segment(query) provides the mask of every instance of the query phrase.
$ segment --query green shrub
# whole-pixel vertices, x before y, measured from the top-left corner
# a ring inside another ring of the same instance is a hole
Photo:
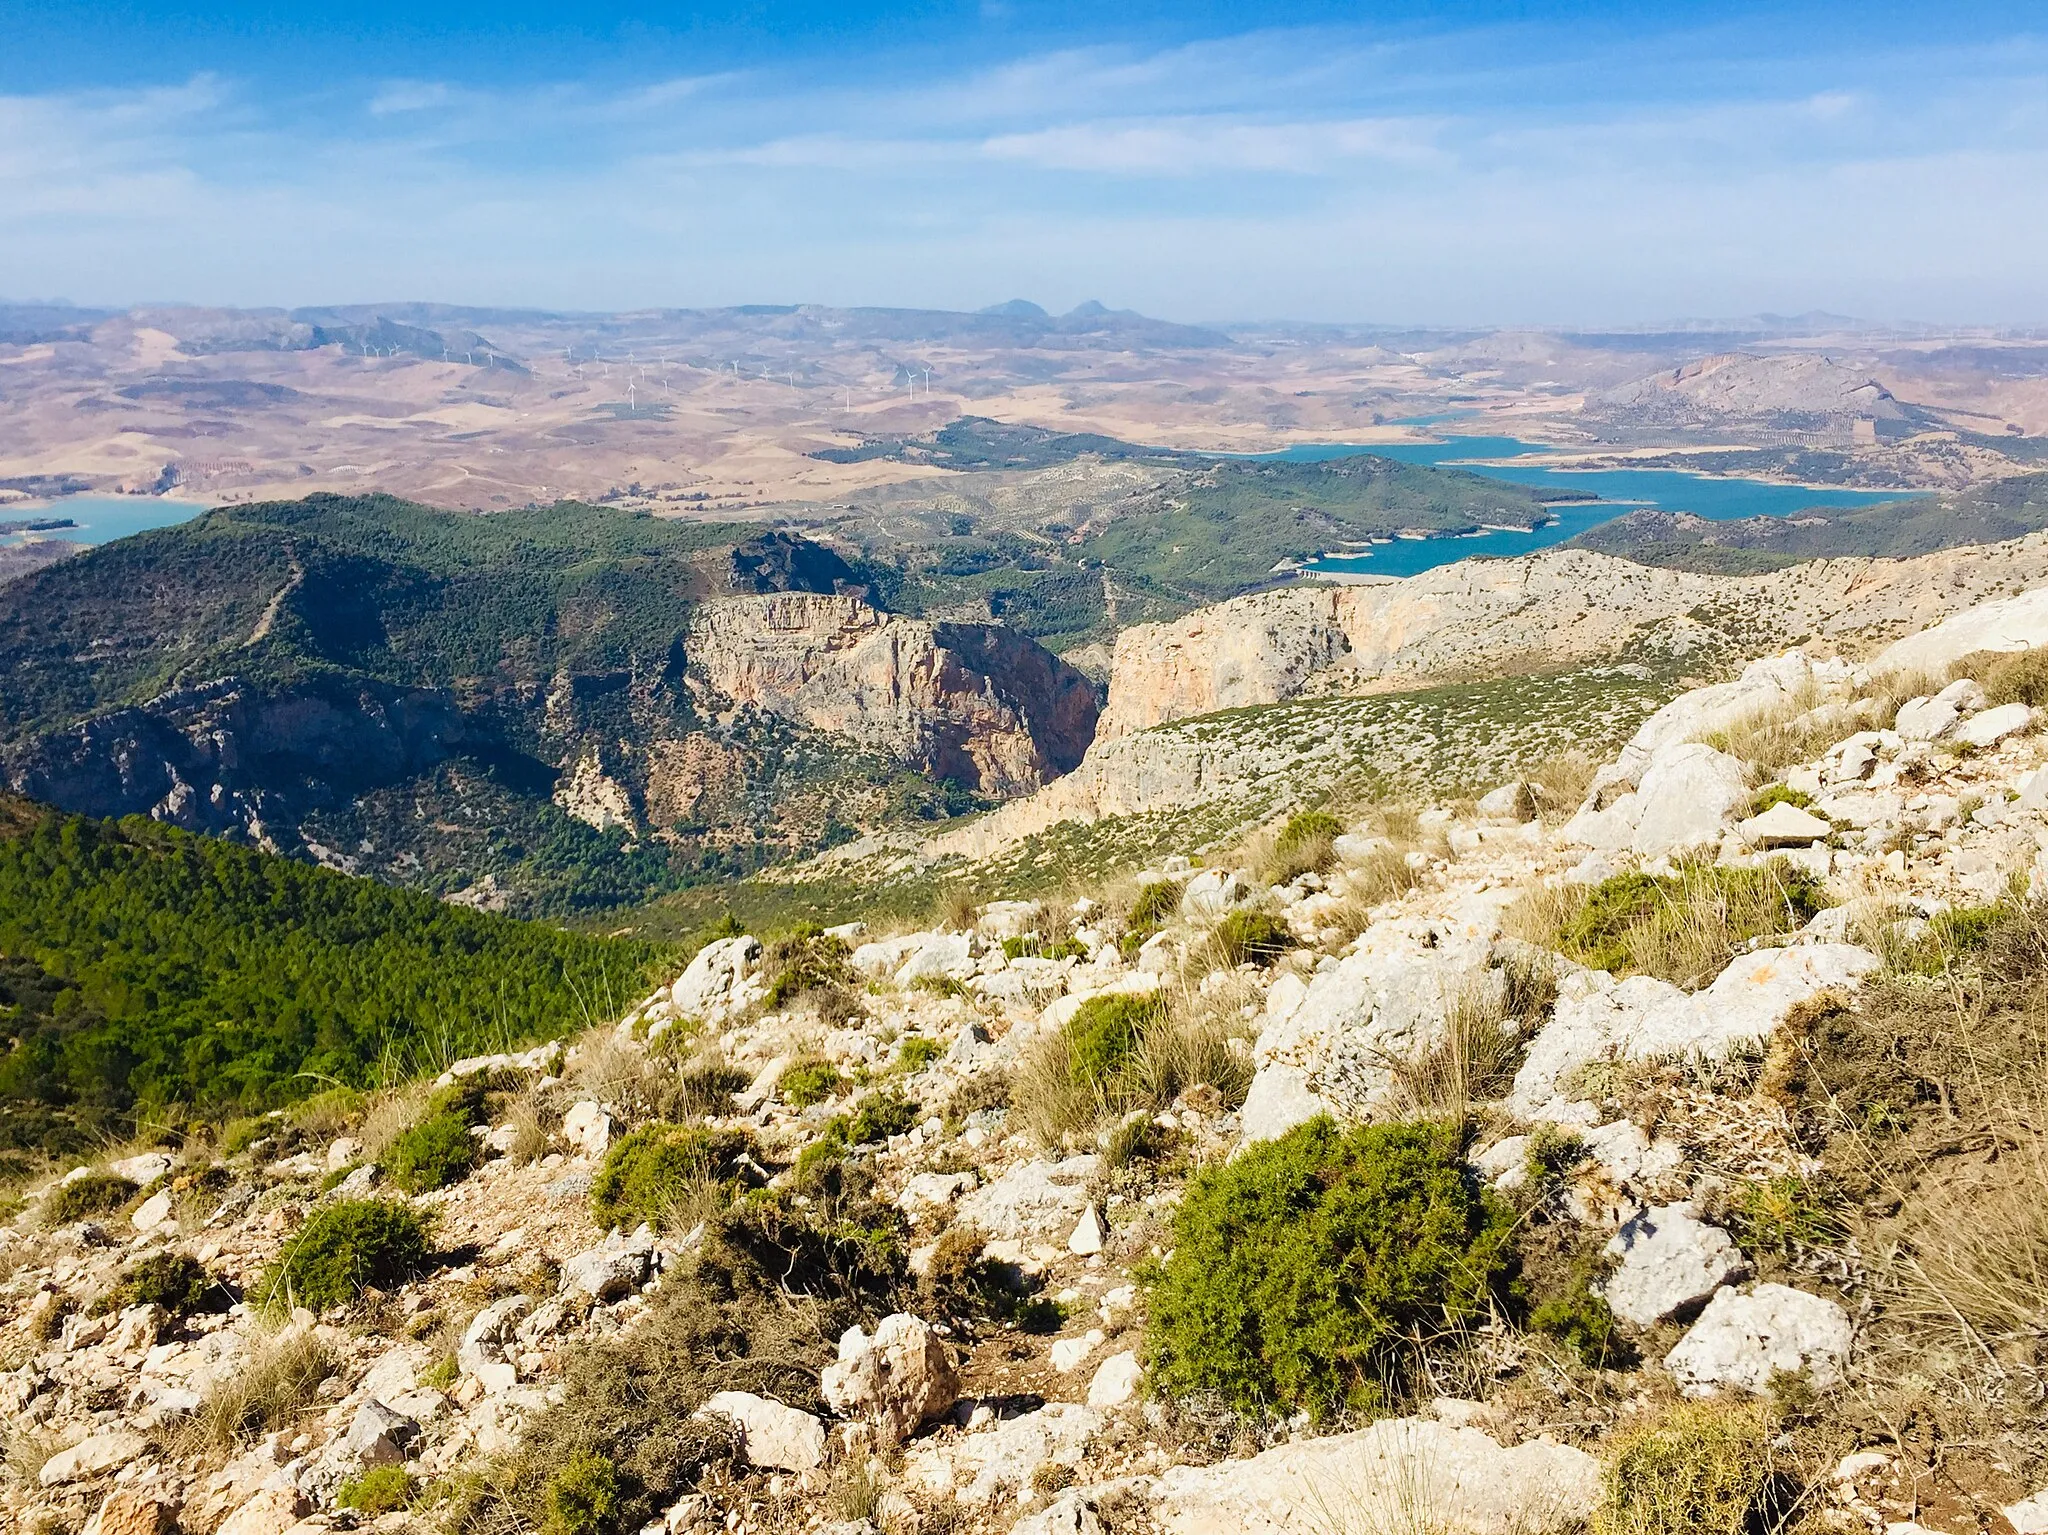
[[[1812,796],[1787,784],[1773,783],[1758,791],[1751,800],[1749,810],[1751,816],[1760,815],[1779,804],[1789,804],[1799,809],[1810,809],[1814,803]]]
[[[46,1226],[55,1227],[117,1211],[140,1192],[139,1187],[131,1181],[112,1174],[90,1173],[62,1185],[50,1194],[44,1202],[43,1219]]]
[[[1595,1535],[1744,1535],[1763,1509],[1774,1475],[1771,1453],[1772,1428],[1767,1410],[1758,1403],[1712,1400],[1674,1404],[1650,1421],[1616,1436],[1603,1474],[1604,1498],[1594,1520]]]
[[[455,1113],[436,1113],[396,1136],[385,1158],[385,1168],[394,1183],[407,1193],[417,1194],[449,1185],[467,1176],[482,1161],[482,1148],[467,1119]]]
[[[729,1200],[739,1179],[741,1159],[753,1153],[754,1141],[744,1132],[655,1122],[637,1129],[613,1145],[592,1182],[590,1197],[592,1218],[601,1229],[632,1228],[643,1223],[659,1229],[675,1206],[700,1198],[719,1205]]]
[[[1751,1180],[1739,1186],[1727,1219],[1742,1249],[1752,1252],[1767,1251],[1789,1258],[1802,1251],[1823,1246],[1842,1235],[1842,1225],[1831,1209],[1830,1190],[1824,1185],[1791,1174],[1774,1178]]]
[[[1283,884],[1306,872],[1320,872],[1328,868],[1334,857],[1333,842],[1343,831],[1342,822],[1324,811],[1310,810],[1294,813],[1276,836],[1261,872],[1269,884]]]
[[[710,1224],[705,1247],[711,1265],[772,1276],[777,1285],[805,1294],[881,1300],[893,1299],[907,1282],[908,1264],[900,1212],[851,1191],[859,1185],[849,1181],[841,1198],[813,1211],[801,1211],[779,1195],[762,1190],[741,1200]]]
[[[792,1106],[799,1109],[809,1108],[833,1096],[845,1082],[842,1073],[830,1063],[822,1060],[805,1060],[791,1065],[782,1075],[779,1086],[782,1097]]]
[[[336,1505],[372,1516],[398,1511],[408,1506],[412,1497],[412,1478],[404,1465],[387,1464],[367,1468],[357,1476],[343,1483],[336,1493]]]
[[[1052,941],[1034,933],[1003,939],[1002,948],[1007,959],[1013,960],[1029,957],[1036,957],[1056,960],[1069,957],[1084,960],[1089,956],[1085,945],[1071,935]]]
[[[1530,1329],[1568,1345],[1585,1365],[1596,1369],[1626,1366],[1634,1361],[1634,1352],[1621,1335],[1609,1305],[1593,1288],[1608,1266],[1598,1246],[1588,1245],[1572,1257],[1552,1292],[1538,1298],[1527,1316]]]
[[[917,1104],[892,1091],[875,1092],[862,1100],[845,1124],[845,1135],[849,1144],[858,1145],[885,1140],[892,1136],[907,1133],[920,1119],[920,1109]]]
[[[773,1012],[807,992],[824,990],[848,983],[853,977],[848,961],[850,950],[842,940],[825,935],[816,927],[806,927],[772,940],[766,947],[761,968],[768,979],[764,1005]]]
[[[1271,963],[1297,945],[1297,939],[1286,923],[1272,914],[1261,910],[1242,908],[1226,915],[1214,930],[1214,938],[1226,964],[1232,966],[1249,961],[1263,966]]]
[[[897,1064],[906,1073],[913,1074],[923,1070],[943,1057],[946,1049],[938,1041],[924,1036],[913,1035],[903,1039],[899,1046]]]
[[[221,1154],[225,1156],[240,1155],[257,1141],[273,1133],[277,1123],[267,1115],[230,1119],[222,1129],[219,1145]]]
[[[1131,954],[1150,936],[1177,913],[1184,891],[1183,884],[1168,880],[1148,881],[1141,886],[1125,918],[1125,930],[1120,946],[1127,955]]]
[[[1584,1139],[1576,1132],[1547,1121],[1539,1123],[1529,1137],[1524,1156],[1525,1174],[1530,1185],[1540,1191],[1546,1190],[1586,1160],[1589,1153]]]
[[[1483,1317],[1511,1274],[1514,1216],[1475,1181],[1455,1131],[1424,1122],[1344,1130],[1321,1118],[1194,1176],[1175,1218],[1173,1251],[1150,1275],[1146,1351],[1154,1387],[1171,1398],[1206,1397],[1245,1415],[1307,1413],[1321,1421],[1345,1411],[1383,1412],[1407,1381],[1414,1349]]]
[[[1158,995],[1111,994],[1092,998],[1083,1003],[1063,1030],[1068,1046],[1070,1076],[1075,1085],[1091,1088],[1107,1099],[1137,1048],[1142,1031],[1163,1016],[1164,1006]]]
[[[1683,985],[1698,985],[1718,974],[1749,939],[1795,932],[1831,903],[1818,879],[1779,859],[1756,869],[1688,864],[1665,878],[1634,871],[1619,874],[1586,891],[1561,924],[1554,946],[1579,963],[1620,974],[1647,973]]]
[[[208,1310],[224,1309],[233,1300],[223,1285],[196,1259],[186,1254],[164,1252],[147,1255],[123,1271],[107,1302],[111,1310],[140,1305],[158,1305],[173,1316],[181,1317]]]
[[[547,1489],[545,1535],[609,1535],[621,1496],[616,1468],[609,1459],[598,1455],[581,1455],[569,1461],[554,1472]]]
[[[390,1290],[408,1281],[426,1266],[428,1255],[428,1222],[407,1204],[396,1200],[342,1200],[316,1209],[286,1244],[259,1284],[258,1293],[267,1305],[302,1305],[319,1312],[354,1300],[367,1286]]]

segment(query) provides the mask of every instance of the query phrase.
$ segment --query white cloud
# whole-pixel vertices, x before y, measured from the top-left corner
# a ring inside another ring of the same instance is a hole
[[[575,80],[520,90],[401,79],[304,103],[206,77],[155,89],[0,96],[0,292],[61,291],[106,302],[176,293],[210,303],[300,303],[407,296],[584,307],[778,300],[970,305],[1013,294],[1088,296],[1181,316],[1590,321],[1806,307],[1993,319],[2048,317],[2048,62],[2038,49],[1870,58],[1782,68],[1739,89],[1688,59],[1519,58],[1502,37],[1402,41],[1320,32],[1268,33],[1153,51],[1067,49],[939,76],[880,78],[849,63],[808,78],[764,72],[667,77],[612,90]]]

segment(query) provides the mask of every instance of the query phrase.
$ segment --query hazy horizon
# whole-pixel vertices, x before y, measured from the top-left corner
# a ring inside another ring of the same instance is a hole
[[[397,292],[473,306],[604,312],[770,302],[970,310],[1022,292],[1057,314],[1085,298],[1162,317],[1279,316],[1301,323],[1557,327],[1670,323],[1670,317],[1833,311],[1931,325],[2021,326],[2048,318],[2048,48],[2035,12],[1996,4],[1938,17],[1896,6],[1660,7],[1653,17],[1614,3],[1381,5],[1363,22],[1353,6],[1137,6],[1114,13],[1020,3],[709,7],[680,22],[530,6],[390,5],[113,9],[55,0],[0,20],[0,192],[11,212],[0,289],[126,308],[142,293],[234,308],[389,302]]]

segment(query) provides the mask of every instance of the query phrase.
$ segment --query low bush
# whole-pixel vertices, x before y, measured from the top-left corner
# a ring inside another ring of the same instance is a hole
[[[720,1115],[731,1112],[734,1097],[750,1085],[752,1079],[747,1072],[731,1065],[714,1055],[685,1061],[674,1069],[672,1088],[656,1112],[663,1118],[672,1120]]]
[[[937,1040],[924,1036],[912,1035],[903,1039],[898,1047],[897,1066],[907,1074],[916,1074],[939,1060],[945,1055],[945,1048]]]
[[[1772,1422],[1761,1403],[1710,1400],[1670,1405],[1648,1421],[1620,1433],[1611,1445],[1603,1475],[1604,1497],[1593,1523],[1595,1535],[1745,1535],[1762,1515],[1773,1481]]]
[[[1304,873],[1325,871],[1334,859],[1333,842],[1343,831],[1342,823],[1334,816],[1324,811],[1311,810],[1294,813],[1275,837],[1259,871],[1268,884],[1284,884]]]
[[[451,1113],[432,1114],[396,1137],[386,1155],[385,1169],[395,1185],[409,1194],[418,1194],[450,1185],[467,1176],[482,1161],[482,1148],[467,1119]]]
[[[473,1533],[550,1529],[557,1535],[632,1535],[704,1480],[739,1459],[741,1445],[729,1421],[693,1417],[711,1394],[727,1390],[753,1392],[813,1413],[822,1409],[818,1371],[835,1356],[834,1340],[852,1323],[887,1312],[889,1299],[851,1300],[845,1287],[846,1250],[818,1236],[817,1228],[771,1196],[757,1193],[711,1223],[703,1247],[651,1294],[649,1309],[634,1327],[570,1352],[551,1403],[528,1423],[519,1449],[486,1465],[449,1517],[450,1528]]]
[[[612,1462],[601,1454],[576,1455],[556,1469],[547,1484],[544,1535],[605,1535],[614,1528],[620,1500],[619,1474]]]
[[[367,1286],[390,1291],[427,1267],[429,1226],[425,1218],[401,1200],[360,1199],[339,1201],[317,1208],[287,1242],[258,1285],[256,1294],[269,1306],[305,1306],[317,1312],[353,1301]]]
[[[1213,1084],[1227,1105],[1241,1104],[1250,1082],[1249,1064],[1233,1047],[1227,1021],[1198,1012],[1174,1013],[1157,993],[1148,995],[1115,994],[1088,999],[1064,1028],[1033,1043],[1012,1085],[1011,1097],[1022,1123],[1044,1144],[1054,1146],[1068,1133],[1087,1128],[1104,1117],[1140,1107],[1165,1109],[1184,1091],[1199,1084]]]
[[[766,979],[765,1008],[774,1012],[808,992],[823,991],[849,984],[854,978],[849,962],[850,951],[842,939],[825,935],[813,926],[773,939],[765,948],[761,970]]]
[[[1283,920],[1268,912],[1249,908],[1241,908],[1227,914],[1213,931],[1213,939],[1225,964],[1232,966],[1247,962],[1267,966],[1296,946],[1297,941],[1291,929]]]
[[[639,1128],[612,1145],[591,1184],[590,1206],[593,1219],[600,1229],[631,1229],[643,1223],[658,1229],[674,1226],[687,1215],[689,1225],[728,1202],[739,1185],[742,1159],[752,1157],[754,1140],[744,1132],[656,1122]]]
[[[1195,1175],[1174,1218],[1174,1243],[1167,1259],[1145,1276],[1150,1296],[1145,1344],[1151,1381],[1166,1397],[1207,1399],[1248,1417],[1305,1413],[1322,1421],[1347,1411],[1374,1413],[1387,1409],[1407,1389],[1417,1350],[1483,1318],[1511,1276],[1514,1214],[1480,1186],[1464,1161],[1458,1132],[1424,1122],[1345,1129],[1321,1118]]]
[[[108,1173],[91,1173],[58,1186],[44,1201],[42,1216],[44,1224],[52,1228],[117,1211],[140,1192],[139,1186],[127,1179]]]
[[[909,1276],[903,1217],[892,1207],[874,1201],[849,1181],[839,1198],[805,1212],[778,1195],[762,1191],[745,1198],[711,1222],[706,1239],[707,1262],[722,1269],[773,1276],[776,1284],[805,1294],[858,1299],[893,1298],[903,1291]]]
[[[1594,1291],[1594,1284],[1603,1277],[1609,1265],[1597,1245],[1589,1244],[1566,1256],[1560,1276],[1533,1299],[1526,1322],[1531,1330],[1569,1346],[1585,1366],[1598,1369],[1621,1367],[1634,1362],[1634,1351],[1624,1339],[1606,1300]]]
[[[1169,880],[1153,880],[1140,886],[1125,915],[1120,947],[1127,957],[1135,953],[1142,944],[1178,912],[1184,889],[1183,884]]]
[[[404,1465],[387,1464],[366,1468],[357,1476],[343,1483],[336,1493],[335,1504],[373,1517],[402,1510],[410,1504],[413,1491],[412,1478]]]
[[[2040,708],[2048,705],[2048,650],[2034,649],[1988,658],[1979,655],[1967,656],[1962,664],[1965,672],[1978,678],[1992,706],[2017,702]]]
[[[157,1305],[176,1318],[205,1311],[224,1310],[235,1298],[197,1259],[185,1254],[164,1252],[147,1255],[123,1271],[106,1300],[109,1310],[141,1305]]]
[[[1832,903],[1817,879],[1786,862],[1776,861],[1759,868],[1724,867],[1691,863],[1665,878],[1633,871],[1617,875],[1586,891],[1566,912],[1552,940],[1555,947],[1579,963],[1620,974],[1647,973],[1688,987],[1703,984],[1721,971],[1749,939],[1793,933]]]
[[[1003,939],[1002,948],[1007,959],[1014,960],[1027,957],[1054,959],[1072,958],[1084,960],[1088,957],[1087,947],[1071,934],[1052,939],[1036,934],[1027,934]]]
[[[792,1106],[799,1109],[809,1108],[835,1095],[844,1084],[845,1079],[840,1071],[830,1063],[822,1060],[810,1059],[795,1063],[785,1070],[780,1080],[779,1088],[782,1098]]]
[[[885,1090],[870,1094],[859,1103],[846,1121],[844,1132],[848,1144],[859,1145],[886,1140],[890,1137],[907,1133],[920,1120],[921,1110],[917,1104],[895,1092]]]
[[[1752,798],[1749,808],[1750,816],[1760,815],[1780,804],[1789,804],[1799,809],[1809,809],[1814,803],[1812,796],[1785,783],[1772,783],[1757,792]]]

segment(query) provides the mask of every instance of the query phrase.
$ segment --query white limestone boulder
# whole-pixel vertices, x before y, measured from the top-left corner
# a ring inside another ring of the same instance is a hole
[[[1724,1230],[1698,1219],[1687,1204],[1670,1204],[1643,1210],[1623,1224],[1604,1250],[1618,1265],[1605,1282],[1604,1295],[1613,1314],[1629,1324],[1642,1328],[1689,1311],[1744,1274],[1747,1267],[1737,1246]]]
[[[705,1018],[724,1008],[742,982],[750,976],[763,950],[758,940],[745,934],[710,942],[696,954],[670,990],[670,1000],[677,1013],[685,1017]]]
[[[1811,844],[1830,835],[1833,828],[1829,822],[1787,801],[1780,801],[1763,812],[1740,822],[1735,829],[1750,847],[1762,849]]]
[[[1717,842],[1750,798],[1746,773],[1740,761],[1701,743],[1691,742],[1660,748],[1645,767],[1636,792],[1638,810],[1629,845],[1640,857],[1656,857]]]
[[[1893,643],[1870,664],[1873,674],[1891,671],[1939,673],[1948,669],[1965,656],[1979,652],[2017,652],[2048,645],[2048,585],[2015,596],[1985,602],[1954,615],[1931,628]]]
[[[1840,1385],[1854,1332],[1845,1309],[1831,1300],[1782,1285],[1762,1283],[1747,1295],[1731,1288],[1720,1290],[1666,1359],[1666,1369],[1688,1395],[1710,1395],[1724,1386],[1764,1395],[1774,1375],[1804,1373],[1817,1390]]]
[[[1539,1437],[1507,1449],[1476,1428],[1425,1418],[1386,1419],[1354,1432],[1284,1444],[1245,1460],[1170,1468],[1144,1489],[1153,1522],[1167,1535],[1328,1535],[1329,1531],[1427,1530],[1433,1535],[1536,1535],[1582,1527],[1601,1500],[1600,1462],[1584,1451]]]
[[[816,1416],[773,1399],[742,1391],[726,1391],[712,1394],[694,1416],[702,1417],[723,1416],[739,1426],[743,1451],[750,1464],[761,1468],[800,1472],[814,1470],[825,1462],[827,1446],[826,1427]]]
[[[1830,987],[1852,985],[1880,965],[1879,956],[1856,945],[1824,943],[1758,950],[1735,958],[1709,987],[1693,995],[1655,977],[1635,976],[1616,983],[1606,972],[1578,971],[1563,978],[1552,1020],[1532,1042],[1508,1100],[1513,1111],[1525,1118],[1555,1117],[1552,1106],[1577,1070],[1600,1059],[1643,1060],[1664,1057],[1723,1059],[1736,1047],[1766,1040],[1793,1006]]]
[[[1101,1157],[1087,1153],[1055,1162],[1035,1159],[1018,1164],[992,1182],[962,1197],[956,1205],[956,1221],[973,1225],[992,1238],[1003,1240],[1065,1240],[1090,1203],[1089,1189],[1101,1171]]]
[[[2015,702],[1987,709],[1969,719],[1955,731],[1955,739],[1960,744],[1980,749],[1989,749],[2010,737],[2028,731],[2034,724],[2034,712],[2027,704]]]

